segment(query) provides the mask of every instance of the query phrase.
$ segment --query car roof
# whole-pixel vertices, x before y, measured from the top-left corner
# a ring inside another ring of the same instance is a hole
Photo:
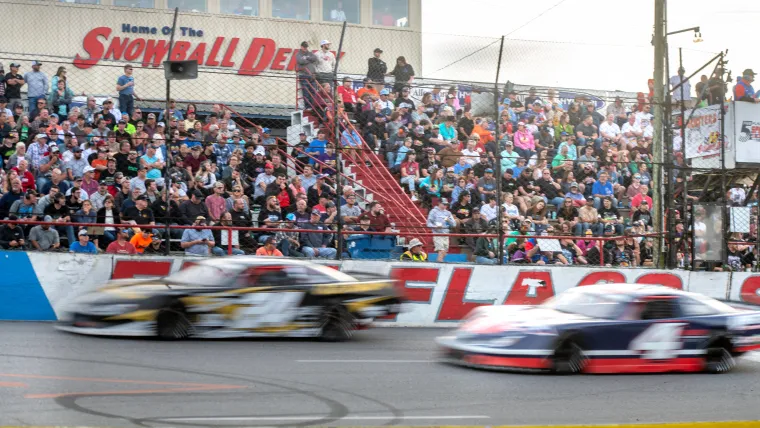
[[[651,284],[613,283],[601,283],[580,287],[576,287],[572,289],[578,292],[610,295],[611,294],[623,294],[635,298],[644,296],[657,295],[686,296],[692,293],[661,285]]]
[[[311,266],[316,265],[313,263],[294,259],[253,256],[234,256],[230,257],[211,258],[204,260],[200,263],[212,266],[229,266],[230,264],[234,264],[251,267],[256,266],[264,266],[275,265],[282,266],[286,265],[291,266]]]

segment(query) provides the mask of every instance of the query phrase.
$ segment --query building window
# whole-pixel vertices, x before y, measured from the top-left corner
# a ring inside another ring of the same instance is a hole
[[[360,23],[360,0],[323,0],[323,21],[341,22],[345,21],[356,24]]]
[[[259,16],[259,0],[221,0],[220,7],[220,12],[224,14],[251,16]]]
[[[100,4],[100,0],[59,0],[59,2],[67,3],[82,4]]]
[[[392,27],[409,27],[409,4],[408,0],[377,0],[373,2],[373,24],[378,25]]]
[[[113,0],[114,6],[126,7],[139,8],[155,8],[155,0]]]
[[[276,18],[306,20],[311,19],[310,14],[310,0],[272,0],[272,16]]]
[[[206,12],[207,10],[206,0],[168,0],[167,5],[168,8],[171,9],[179,8],[180,11],[199,12]]]

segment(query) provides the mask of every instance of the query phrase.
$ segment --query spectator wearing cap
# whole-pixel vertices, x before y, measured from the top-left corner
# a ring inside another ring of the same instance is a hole
[[[341,218],[345,224],[354,225],[359,223],[359,219],[362,214],[362,209],[358,206],[356,194],[349,194],[345,196],[345,204],[341,206],[340,212]]]
[[[596,236],[601,236],[603,232],[603,226],[599,221],[599,214],[597,210],[594,206],[595,199],[589,196],[586,200],[586,204],[578,210],[578,222],[575,228],[575,236],[582,236],[589,230]]]
[[[423,262],[427,261],[427,254],[423,250],[423,243],[419,239],[415,238],[409,242],[407,246],[407,250],[400,257],[400,261],[419,262]]]
[[[474,254],[476,264],[495,265],[498,261],[497,252],[493,238],[486,237],[485,235],[491,233],[497,233],[493,227],[480,232],[480,236],[477,239]]]
[[[334,196],[334,191],[330,186],[326,184],[326,180],[329,176],[326,174],[321,174],[317,176],[315,184],[307,190],[307,201],[309,207],[313,207],[318,204],[321,198],[332,199]]]
[[[368,59],[368,69],[366,77],[371,81],[376,83],[380,85],[384,85],[385,77],[388,72],[388,68],[386,63],[382,59],[383,50],[379,48],[375,48],[373,52],[373,56]]]
[[[431,232],[438,235],[433,237],[434,245],[434,249],[438,254],[437,262],[444,262],[449,248],[449,237],[440,235],[449,233],[451,228],[455,227],[457,223],[450,211],[448,209],[448,200],[444,198],[439,198],[436,206],[428,213],[427,226],[431,228]]]
[[[322,40],[320,43],[320,50],[315,53],[318,61],[315,65],[315,71],[317,79],[320,83],[327,83],[332,82],[336,60],[334,52],[330,52],[331,42],[327,40]]]
[[[300,49],[296,54],[296,59],[299,82],[304,100],[304,109],[308,110],[313,109],[316,80],[315,82],[317,64],[321,61],[309,48],[309,43],[305,41],[301,43]]]
[[[50,148],[48,145],[48,138],[46,134],[42,133],[38,133],[35,137],[34,142],[30,144],[26,151],[25,157],[28,157],[33,171],[39,171],[40,167],[43,163],[43,159],[48,155]]]
[[[253,195],[255,204],[263,205],[266,192],[267,186],[272,183],[277,179],[273,174],[274,170],[274,166],[271,162],[267,162],[264,166],[264,172],[259,174],[256,178],[254,184],[254,190]]]
[[[70,244],[69,251],[73,253],[84,253],[97,254],[98,252],[96,247],[89,239],[87,231],[83,229],[78,232],[78,240]]]
[[[133,142],[133,135],[131,135],[136,133],[137,129],[135,129],[131,134],[128,129],[129,123],[125,119],[121,119],[116,124],[113,131],[106,134],[105,137],[112,135],[114,135],[117,141],[122,142],[125,140],[131,143]],[[146,140],[135,141],[135,146],[140,145],[144,145]],[[137,137],[137,135],[134,136]]]
[[[21,87],[26,83],[23,76],[19,72],[20,64],[16,63],[10,63],[10,72],[4,75],[5,91],[4,95],[8,100],[10,104],[21,103]]]
[[[134,255],[138,253],[134,245],[127,240],[130,232],[127,228],[121,229],[121,228],[117,230],[116,239],[108,245],[105,252],[109,254]]]
[[[106,122],[107,128],[112,129],[121,119],[122,115],[118,108],[114,107],[114,101],[109,97],[104,100],[102,104],[103,108],[102,112],[102,117]]]
[[[27,84],[27,90],[28,104],[31,115],[37,108],[37,100],[42,99],[46,99],[49,89],[49,80],[47,75],[41,71],[42,62],[36,60],[32,62],[32,71],[25,73],[22,80]]]
[[[602,199],[606,197],[612,198],[613,205],[617,207],[617,199],[614,198],[615,193],[613,183],[609,181],[609,174],[605,171],[600,171],[598,181],[596,181],[592,187],[592,193],[594,197],[594,205],[597,210],[602,206]]]
[[[741,77],[737,78],[737,84],[733,87],[734,99],[738,101],[751,102],[760,102],[754,89],[752,83],[755,79],[756,73],[751,69],[745,69],[743,72]]]
[[[206,225],[206,216],[196,216],[192,222],[193,228],[185,229],[181,239],[181,248],[185,250],[185,255],[200,256],[209,256],[211,249],[215,244],[214,238],[211,230],[204,228]]]
[[[3,224],[0,228],[0,248],[7,250],[22,250],[26,249],[27,244],[24,231],[21,225],[15,224]],[[15,215],[12,215],[7,218],[12,221],[18,220]]]
[[[307,148],[306,151],[311,157],[309,161],[311,165],[315,165],[315,159],[319,159],[317,158],[324,153],[328,142],[326,138],[325,130],[320,129],[317,134],[317,138],[312,139]]]
[[[300,236],[301,250],[306,257],[312,258],[316,258],[334,259],[337,253],[336,249],[328,247],[332,239],[332,233],[324,233],[327,229],[324,225],[320,224],[321,212],[317,210],[312,210],[309,222],[300,226],[300,228],[313,231],[314,232],[301,232]]]
[[[116,90],[119,95],[119,103],[121,112],[129,116],[131,116],[134,110],[134,100],[138,97],[134,90],[135,84],[135,80],[133,74],[133,67],[130,63],[124,66],[124,74],[117,79],[116,86]]]
[[[81,188],[85,191],[88,196],[97,192],[99,188],[99,184],[94,177],[95,173],[95,169],[90,166],[86,166],[83,171],[82,181]]]
[[[513,150],[513,143],[510,141],[505,141],[505,149],[501,152],[500,156],[501,168],[504,171],[515,168],[517,165],[517,159],[520,158],[520,154]]]
[[[41,212],[37,206],[37,191],[31,189],[24,192],[23,196],[17,200],[10,206],[9,213],[18,218],[24,220],[37,221],[42,218],[43,212]],[[28,230],[28,226],[23,228]]]
[[[140,195],[134,199],[134,206],[130,207],[123,211],[121,217],[123,221],[134,225],[147,226],[151,226],[155,225],[155,218],[152,209],[148,206],[149,204],[148,198],[144,195]]]
[[[29,235],[29,239],[32,249],[41,251],[54,250],[58,249],[60,246],[60,238],[57,230],[48,224],[44,225],[37,225],[31,228]],[[52,223],[53,219],[49,216],[44,216],[43,222]]]
[[[190,176],[195,176],[199,172],[201,168],[201,164],[207,160],[207,158],[202,152],[202,147],[199,145],[194,145],[191,150],[191,153],[185,157],[184,162],[185,167],[187,171],[192,175]]]
[[[163,187],[164,181],[162,174],[165,163],[159,159],[157,152],[158,149],[154,142],[147,145],[146,153],[140,159],[140,167],[146,169],[146,176],[148,179],[155,180],[158,185]]]
[[[208,214],[207,206],[203,203],[204,195],[200,190],[194,189],[196,190],[189,191],[190,198],[180,204],[179,209],[181,216],[179,224],[184,225],[192,225],[197,217],[200,216],[207,218]]]

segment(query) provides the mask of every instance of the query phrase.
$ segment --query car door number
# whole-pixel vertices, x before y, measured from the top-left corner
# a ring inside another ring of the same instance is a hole
[[[683,348],[683,343],[681,339],[683,330],[687,323],[654,323],[638,336],[632,340],[629,346],[629,350],[641,352],[641,358],[646,359],[671,359],[677,357],[679,352]]]
[[[241,297],[236,303],[244,306],[239,309],[233,322],[233,328],[240,329],[248,329],[260,327],[282,325],[292,320],[296,313],[296,309],[303,298],[304,292],[259,292],[257,293],[250,293]]]

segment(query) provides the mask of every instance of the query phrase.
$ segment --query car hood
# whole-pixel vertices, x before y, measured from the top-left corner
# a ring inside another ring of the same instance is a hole
[[[496,306],[480,307],[470,313],[460,327],[459,331],[471,334],[495,334],[510,331],[523,331],[539,329],[553,329],[557,326],[562,325],[594,322],[599,320],[580,315],[561,312],[539,306],[524,306],[502,305]]]

